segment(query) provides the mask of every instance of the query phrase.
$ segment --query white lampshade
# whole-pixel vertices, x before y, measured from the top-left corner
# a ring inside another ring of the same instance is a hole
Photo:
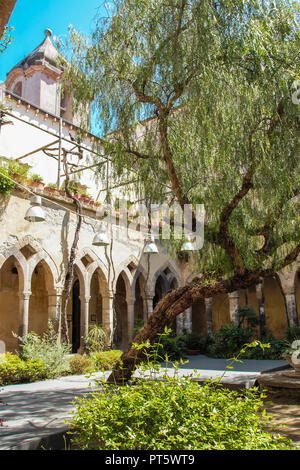
[[[158,249],[153,236],[152,236],[148,238],[145,245],[144,250],[143,252],[147,254],[158,253]]]
[[[29,221],[30,222],[40,222],[45,220],[45,215],[44,211],[41,206],[37,205],[39,206],[31,206],[27,211],[25,215],[25,220]]]
[[[110,243],[109,239],[106,233],[104,232],[97,232],[94,237],[93,240],[92,245],[97,246],[108,246]]]

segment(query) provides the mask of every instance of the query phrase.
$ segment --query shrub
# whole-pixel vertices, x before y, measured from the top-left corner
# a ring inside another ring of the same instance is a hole
[[[107,351],[97,352],[91,355],[94,362],[95,368],[97,370],[112,370],[113,368],[119,360],[122,354],[122,351],[118,350],[109,350]]]
[[[5,174],[7,176],[9,176],[8,172],[4,170],[4,169],[0,167],[0,194],[6,195],[10,194],[11,191],[14,185],[14,183],[7,178],[5,178]]]
[[[100,326],[95,325],[89,328],[88,336],[84,339],[85,348],[86,352],[90,354],[94,352],[97,352],[107,350],[109,345],[109,338],[107,334]]]
[[[93,372],[93,367],[94,363],[92,359],[93,358],[87,357],[89,356],[83,355],[78,354],[71,358],[69,362],[69,366],[71,374],[78,375],[80,375],[89,372]]]
[[[10,353],[6,353],[4,359],[0,363],[0,385],[4,385],[13,384],[33,382],[38,380],[42,380],[48,378],[48,369],[44,363],[40,359],[35,360],[33,359],[23,360],[19,357]]]
[[[228,326],[224,325],[214,336],[214,340],[215,342],[208,347],[208,355],[215,357],[229,358],[238,353],[244,344],[249,342],[253,334],[251,330],[246,329],[233,325]]]
[[[127,384],[121,387],[113,387],[103,382],[103,391],[93,393],[91,397],[78,399],[74,417],[72,421],[74,440],[82,449],[117,450],[252,450],[291,449],[291,442],[277,435],[265,432],[263,423],[257,412],[263,403],[263,396],[252,390],[246,390],[243,394],[208,383],[201,387],[195,382],[187,378],[166,377],[164,381],[140,380],[134,386]]]
[[[286,329],[285,333],[285,337],[287,342],[291,343],[295,340],[300,339],[300,326],[294,326]]]
[[[278,360],[282,359],[282,355],[284,351],[285,347],[285,343],[274,338],[261,338],[261,342],[269,344],[270,348],[263,349],[258,346],[247,351],[241,356],[245,359],[261,359]]]
[[[189,333],[191,334],[186,334],[182,336],[183,341],[184,339],[184,344],[186,349],[199,350],[202,354],[206,353],[207,350],[209,345],[213,343],[213,339],[210,335],[203,333],[198,334],[196,333]]]
[[[167,335],[161,335],[159,342],[160,345],[158,349],[158,360],[165,360],[166,356],[168,360],[175,360],[184,357],[185,351],[186,349],[184,335],[176,337]],[[157,347],[154,345],[154,349]]]
[[[23,183],[27,181],[28,175],[28,174],[30,167],[29,165],[18,162],[14,160],[8,160],[5,166],[5,168],[12,179],[20,183]]]
[[[43,182],[43,180],[42,176],[41,176],[38,174],[32,174],[30,177],[30,181],[33,182]]]
[[[48,330],[41,336],[40,336],[33,332],[28,333],[24,338],[18,338],[21,344],[20,357],[26,360],[30,359],[37,360],[41,360],[46,365],[49,377],[54,377],[60,375],[66,371],[68,366],[68,363],[66,355],[70,353],[70,346],[58,341],[58,336],[51,322],[48,322]]]

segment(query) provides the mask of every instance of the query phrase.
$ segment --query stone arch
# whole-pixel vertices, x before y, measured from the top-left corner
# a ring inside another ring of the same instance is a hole
[[[13,351],[17,349],[18,343],[17,339],[12,333],[19,334],[20,316],[20,304],[22,296],[22,292],[24,292],[24,271],[16,256],[10,255],[1,263],[0,274],[0,338],[5,344],[7,351]]]
[[[143,322],[147,321],[147,308],[146,304],[147,300],[146,280],[142,271],[140,269],[133,284],[134,286],[134,291],[132,297],[134,300],[134,326],[137,327]]]
[[[154,274],[151,279],[150,284],[153,295],[154,294],[156,282],[160,275],[161,276],[165,283],[166,287],[166,294],[170,289],[170,287],[173,280],[176,279],[179,288],[180,285],[181,287],[181,280],[180,276],[169,262],[165,262]],[[169,272],[165,273],[167,269]]]
[[[13,87],[12,92],[15,96],[16,95],[21,98],[22,96],[22,89],[23,85],[22,84],[22,80],[17,80],[19,81],[16,81]]]
[[[116,283],[114,298],[114,308],[115,312],[114,331],[114,336],[113,341],[116,347],[119,349],[125,350],[128,344],[128,335],[129,331],[128,318],[128,311],[129,305],[128,292],[129,280],[124,270],[120,272],[117,278]]]
[[[37,265],[42,262],[47,266],[48,273],[52,278],[53,282],[53,286],[49,286],[49,288],[53,288],[56,284],[59,274],[58,269],[56,265],[50,256],[42,249],[37,253],[35,254],[28,260],[28,274],[31,279],[31,277],[33,272]]]
[[[55,283],[55,271],[53,274],[53,265],[51,268],[40,252],[40,254],[35,259],[30,270],[30,279],[31,293],[29,301],[28,331],[32,331],[40,335],[41,335],[48,329],[49,309],[49,294],[54,293]]]

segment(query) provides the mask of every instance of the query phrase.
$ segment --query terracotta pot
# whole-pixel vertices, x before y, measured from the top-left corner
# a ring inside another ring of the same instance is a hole
[[[44,190],[51,193],[55,194],[59,194],[59,191],[55,188],[45,187]]]
[[[292,360],[292,356],[290,355],[284,355],[283,357],[295,371],[296,374],[299,375],[300,375],[300,363],[294,363]]]
[[[33,182],[30,182],[30,186],[38,189],[43,189],[45,185],[44,183],[35,181],[31,181]]]
[[[186,352],[187,355],[196,355],[200,354],[200,350],[187,349]]]

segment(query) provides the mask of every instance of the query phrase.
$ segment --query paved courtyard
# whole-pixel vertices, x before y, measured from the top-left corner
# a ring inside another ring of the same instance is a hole
[[[44,437],[62,432],[68,429],[65,420],[71,417],[73,408],[72,402],[76,396],[86,395],[97,388],[94,381],[103,376],[101,372],[88,377],[83,375],[79,376],[71,376],[29,384],[11,385],[0,388],[0,449],[25,449],[36,448],[38,442]],[[230,385],[252,387],[255,383],[257,378],[261,372],[285,366],[285,361],[246,360],[242,363],[235,363],[233,371],[227,369],[222,382]],[[189,363],[180,366],[179,375],[193,375],[198,380],[203,381],[209,378],[214,379],[221,376],[229,362],[225,360],[209,358],[200,355],[188,357]],[[170,374],[174,372],[168,367],[166,372]],[[110,374],[106,371],[105,376]],[[135,375],[139,375],[138,371]]]

